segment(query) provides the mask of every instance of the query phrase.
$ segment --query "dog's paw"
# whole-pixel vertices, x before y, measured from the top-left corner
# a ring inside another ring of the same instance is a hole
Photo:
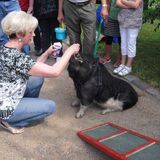
[[[105,109],[103,110],[102,110],[101,114],[104,115],[112,111],[109,109]]]
[[[79,111],[76,115],[75,117],[78,118],[78,119],[83,117],[84,116],[84,112],[83,111]]]
[[[71,104],[72,107],[79,107],[80,105],[80,101],[81,100],[78,99],[74,100]]]

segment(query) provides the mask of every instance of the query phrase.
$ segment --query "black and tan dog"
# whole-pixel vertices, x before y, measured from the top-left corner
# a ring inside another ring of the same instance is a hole
[[[80,109],[76,115],[76,118],[80,118],[83,117],[85,112],[88,107],[92,102],[96,102],[97,104],[103,108],[102,114],[105,114],[109,112],[116,111],[121,111],[127,109],[128,109],[134,106],[138,100],[138,96],[136,92],[130,84],[123,80],[111,75],[107,70],[104,65],[99,63],[98,61],[92,60],[86,57],[81,57],[80,55],[76,55],[76,56],[71,58],[69,63],[68,70],[69,75],[73,81],[75,86],[77,97],[77,98],[72,104],[72,106],[80,106]]]

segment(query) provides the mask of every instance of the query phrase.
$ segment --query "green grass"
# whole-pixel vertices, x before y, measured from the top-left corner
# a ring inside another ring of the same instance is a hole
[[[137,42],[137,53],[133,66],[133,70],[132,74],[138,77],[151,85],[156,88],[160,89],[160,29],[155,32],[154,30],[154,26],[150,24],[144,24],[139,34]],[[113,49],[111,55],[111,56],[113,60],[114,61],[118,52],[118,45],[113,45]],[[104,49],[103,44],[100,44],[99,47],[99,53],[104,53]]]

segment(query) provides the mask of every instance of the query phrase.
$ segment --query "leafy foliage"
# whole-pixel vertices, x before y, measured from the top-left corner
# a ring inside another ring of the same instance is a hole
[[[148,22],[155,25],[154,31],[155,29],[155,31],[160,28],[160,0],[144,0],[144,16],[143,20],[144,18],[144,23]]]

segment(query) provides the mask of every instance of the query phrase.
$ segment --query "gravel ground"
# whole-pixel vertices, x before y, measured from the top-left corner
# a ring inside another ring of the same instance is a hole
[[[139,100],[137,104],[132,108],[123,112],[115,112],[104,115],[100,115],[101,109],[96,107],[89,108],[85,116],[81,119],[75,119],[75,115],[78,110],[78,108],[71,107],[70,104],[75,97],[75,93],[72,81],[68,76],[66,69],[59,78],[53,79],[46,79],[40,95],[41,97],[50,99],[55,101],[57,105],[57,110],[55,114],[46,119],[42,122],[36,125],[25,128],[25,132],[19,135],[13,135],[7,132],[0,128],[0,160],[110,160],[112,159],[102,153],[83,141],[77,136],[77,132],[84,129],[107,122],[111,122],[124,127],[138,132],[145,135],[149,136],[153,138],[160,138],[160,105],[158,99],[141,90],[137,88],[137,90],[140,94]],[[53,59],[49,59],[49,64],[51,60]]]

